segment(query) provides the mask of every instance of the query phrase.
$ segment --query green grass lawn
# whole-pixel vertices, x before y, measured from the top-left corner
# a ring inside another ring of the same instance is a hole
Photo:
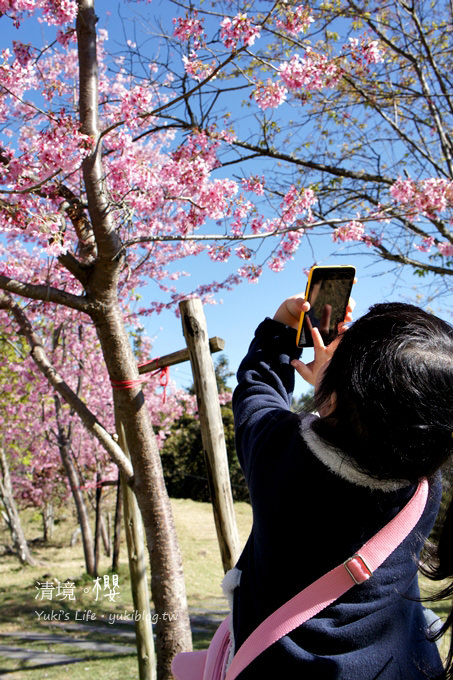
[[[36,659],[12,659],[0,652],[0,678],[19,680],[61,680],[62,676],[77,680],[94,677],[98,680],[127,680],[137,677],[137,663],[134,648],[133,627],[129,622],[120,626],[129,637],[121,637],[110,622],[124,619],[134,611],[129,581],[126,546],[122,543],[117,589],[113,590],[113,575],[110,571],[110,558],[101,555],[100,574],[108,579],[107,598],[96,586],[94,579],[86,575],[81,544],[70,547],[70,538],[78,523],[70,506],[60,511],[51,542],[44,545],[41,540],[41,518],[35,513],[27,510],[21,514],[26,535],[34,555],[41,563],[36,567],[23,566],[4,548],[12,543],[6,525],[0,517],[0,645],[41,653],[38,666]],[[228,607],[221,589],[223,571],[211,505],[187,500],[173,500],[172,504],[183,557],[186,586],[190,610],[197,616],[202,611],[217,612],[219,620]],[[246,503],[238,503],[235,507],[241,541],[245,542],[251,523],[251,509]],[[131,653],[117,654],[112,651],[95,651],[83,648],[84,640],[133,646]],[[197,620],[193,635],[195,648],[207,647],[217,624],[203,625]],[[45,656],[52,653],[63,654],[83,659],[75,663],[62,663],[58,665],[45,665]],[[53,644],[49,634],[65,634],[68,644]],[[38,634],[34,640],[23,636],[24,632]],[[68,581],[75,585],[71,588],[62,587]],[[109,592],[115,597],[111,602]]]
[[[12,554],[0,553],[0,645],[40,652],[40,666],[35,659],[12,659],[0,653],[0,678],[11,680],[60,680],[65,677],[80,680],[94,677],[98,680],[126,680],[137,678],[137,664],[134,651],[133,626],[122,623],[123,636],[109,622],[126,616],[133,611],[128,572],[126,548],[123,543],[119,569],[115,575],[118,579],[117,588],[113,588],[113,574],[109,572],[110,560],[103,554],[100,567],[103,585],[105,575],[108,588],[99,592],[93,579],[86,576],[81,545],[69,546],[70,536],[78,523],[69,505],[60,513],[51,543],[45,545],[40,541],[41,531],[40,518],[29,511],[22,513],[25,532],[35,555],[41,563],[36,567],[23,567]],[[211,505],[187,500],[173,500],[172,505],[183,557],[187,593],[190,610],[195,617],[202,611],[215,612],[219,621],[228,607],[220,587],[223,573]],[[251,508],[245,503],[237,503],[235,507],[241,542],[245,543],[251,524]],[[200,649],[208,644],[216,624],[204,625],[197,618],[194,627],[194,646]],[[133,646],[131,652],[119,653],[107,647],[103,650],[89,650],[83,644],[91,641]],[[46,656],[52,652],[82,659],[74,663],[62,660],[59,665],[46,664]],[[4,522],[0,521],[0,550],[11,542]],[[53,644],[49,634],[65,634],[65,644]],[[431,607],[441,616],[446,614],[447,608],[444,602]],[[420,586],[426,594],[432,586],[422,577]],[[24,638],[23,631],[39,634],[35,639]],[[62,584],[68,581],[74,584],[73,588],[64,590]]]

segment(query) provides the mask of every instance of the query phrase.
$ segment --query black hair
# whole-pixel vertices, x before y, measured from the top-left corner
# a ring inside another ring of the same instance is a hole
[[[430,478],[453,454],[453,328],[446,322],[416,306],[402,303],[384,303],[375,305],[346,331],[325,370],[315,395],[315,404],[318,409],[336,395],[333,410],[313,424],[313,428],[323,439],[344,451],[362,471],[377,479],[415,482],[425,476]],[[429,567],[425,571],[433,580],[450,579],[453,585],[453,501],[448,510],[437,545],[430,553]],[[443,678],[453,678],[453,638]],[[453,609],[443,627],[443,633],[453,626]],[[453,588],[451,584],[438,595],[443,598],[452,596]]]
[[[349,454],[360,468],[378,479],[400,479],[414,482],[424,476],[431,476],[453,452],[453,328],[444,321],[415,306],[402,303],[382,303],[374,306],[345,332],[328,366],[315,396],[315,402],[318,409],[334,392],[336,396],[336,409],[317,423],[316,430],[320,436]]]

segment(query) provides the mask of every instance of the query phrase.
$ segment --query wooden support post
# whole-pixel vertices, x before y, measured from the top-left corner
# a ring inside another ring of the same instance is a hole
[[[224,570],[226,571],[235,565],[239,554],[240,544],[235,517],[224,434],[214,367],[209,346],[206,323],[201,300],[197,297],[180,302],[180,306],[184,334],[189,351],[197,399],[202,439],[206,457],[207,471],[215,522]]]
[[[139,673],[139,680],[156,680],[156,662],[150,612],[150,602],[147,579],[144,533],[140,511],[134,494],[127,484],[121,479],[123,498],[125,529],[127,543],[131,586],[134,608],[138,615],[135,624],[136,641]],[[123,425],[118,413],[115,412],[116,428],[120,445],[124,452],[129,456]]]

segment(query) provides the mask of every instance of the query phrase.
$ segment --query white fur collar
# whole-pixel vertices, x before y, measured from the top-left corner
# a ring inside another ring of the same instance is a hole
[[[359,470],[354,463],[352,459],[341,450],[329,444],[315,433],[310,425],[316,420],[318,416],[311,414],[307,414],[301,421],[300,429],[303,439],[317,459],[323,463],[330,471],[349,482],[356,485],[366,487],[373,490],[378,490],[388,492],[392,492],[409,485],[410,481],[400,480],[381,480],[374,478]]]

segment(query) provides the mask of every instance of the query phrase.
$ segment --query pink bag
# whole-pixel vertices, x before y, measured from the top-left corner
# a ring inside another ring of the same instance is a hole
[[[300,592],[265,619],[242,644],[229,663],[232,644],[231,633],[231,614],[224,620],[217,630],[207,650],[177,654],[173,660],[171,669],[176,680],[233,680],[260,654],[275,642],[301,625],[331,604],[354,585],[362,583],[371,577],[373,573],[406,537],[415,526],[422,515],[427,499],[429,487],[427,479],[421,480],[415,493],[406,505],[390,522],[361,547],[356,554],[324,575]]]
[[[226,673],[226,668],[230,653],[232,644],[230,629],[231,614],[220,625],[211,641],[209,649],[200,651],[179,653],[174,658],[171,666],[172,672],[176,680],[224,680]]]

